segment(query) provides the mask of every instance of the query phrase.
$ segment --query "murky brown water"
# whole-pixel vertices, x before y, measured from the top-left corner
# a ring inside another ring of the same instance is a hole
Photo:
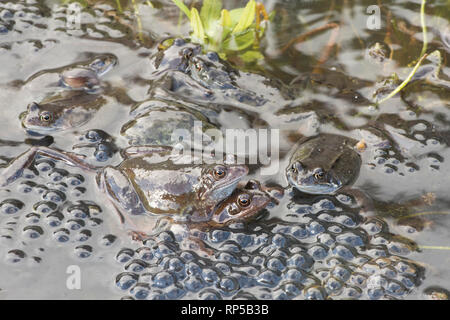
[[[288,187],[284,172],[288,162],[287,154],[301,135],[312,136],[320,132],[340,134],[375,145],[389,139],[389,148],[370,148],[362,154],[362,167],[354,188],[365,193],[374,205],[366,212],[345,197],[305,195],[288,188],[279,205],[267,208],[259,220],[206,232],[203,240],[215,253],[208,259],[183,248],[180,241],[165,231],[142,244],[131,240],[121,225],[114,208],[96,186],[94,174],[54,161],[49,166],[34,164],[38,171],[26,170],[21,178],[0,190],[0,257],[1,263],[0,298],[88,298],[115,299],[123,297],[146,298],[255,298],[259,299],[350,298],[391,298],[422,299],[430,286],[450,290],[450,217],[449,176],[450,138],[449,105],[450,12],[446,0],[427,3],[428,53],[438,50],[442,57],[442,65],[425,59],[418,78],[400,94],[373,108],[374,93],[392,73],[404,80],[421,54],[420,1],[385,2],[380,7],[381,27],[373,30],[367,28],[369,1],[263,1],[268,11],[275,10],[276,16],[267,31],[262,47],[265,59],[258,64],[244,66],[237,61],[231,61],[240,72],[236,79],[237,87],[260,96],[238,101],[242,91],[237,94],[213,88],[214,97],[209,100],[187,75],[178,76],[182,85],[169,87],[159,78],[154,56],[163,37],[188,37],[188,25],[171,1],[153,1],[155,8],[143,3],[138,5],[142,34],[138,32],[136,15],[128,9],[121,16],[110,3],[92,3],[82,10],[80,28],[73,28],[66,5],[51,0],[0,1],[0,128],[0,159],[4,166],[43,138],[26,131],[19,118],[31,102],[39,102],[61,88],[57,87],[58,76],[50,71],[30,81],[36,73],[78,63],[106,53],[116,55],[119,64],[100,78],[105,87],[101,93],[105,101],[91,119],[80,126],[46,134],[52,137],[40,143],[71,152],[74,145],[89,142],[85,135],[87,130],[103,130],[109,137],[108,152],[100,154],[93,146],[75,149],[96,166],[117,165],[123,160],[117,151],[132,144],[155,143],[155,130],[188,110],[180,122],[188,123],[195,118],[219,129],[280,128],[280,168],[275,174],[261,175],[258,166],[251,167],[249,176],[262,182]],[[68,269],[73,264],[81,269],[81,290],[67,289]],[[146,103],[158,109],[160,124],[148,127]],[[298,43],[291,40],[328,24],[332,25]],[[385,57],[375,56],[371,50],[379,42],[387,52]],[[140,128],[124,133],[123,126],[137,119]],[[226,1],[226,8],[243,6],[245,1]],[[72,184],[74,175],[82,175],[81,183]]]

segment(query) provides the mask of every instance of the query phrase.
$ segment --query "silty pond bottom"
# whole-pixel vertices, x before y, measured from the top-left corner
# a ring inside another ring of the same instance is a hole
[[[241,182],[256,179],[263,186],[279,186],[286,190],[276,203],[260,205],[246,220],[207,228],[169,221],[144,239],[133,239],[120,220],[114,201],[97,186],[97,172],[43,155],[35,157],[14,181],[0,188],[0,298],[201,299],[416,299],[444,297],[450,288],[449,219],[450,151],[449,94],[449,13],[444,0],[426,4],[429,55],[411,83],[401,93],[374,109],[371,102],[386,95],[399,81],[390,76],[395,73],[404,80],[421,51],[420,3],[383,3],[381,29],[367,29],[366,3],[347,3],[331,5],[328,1],[262,1],[268,10],[277,11],[261,45],[264,60],[249,66],[233,60],[227,63],[181,39],[188,36],[189,26],[171,1],[152,1],[154,7],[138,2],[139,14],[128,8],[120,15],[110,2],[93,1],[81,8],[79,24],[73,20],[73,8],[54,0],[2,1],[0,5],[0,83],[1,111],[0,159],[6,171],[12,161],[34,147],[50,148],[84,155],[85,166],[118,168],[128,147],[174,144],[170,137],[175,129],[191,129],[201,123],[203,141],[210,139],[207,129],[279,129],[280,138],[278,171],[265,175],[255,164]],[[333,152],[312,162],[337,173],[329,181],[342,176],[351,189],[339,189],[335,194],[306,194],[289,185],[286,175],[299,140],[317,135],[336,134],[348,142],[364,140],[367,148],[359,151],[359,173],[349,179],[347,168]],[[333,21],[340,28],[326,28],[297,43],[290,40]],[[70,290],[68,279],[75,268],[81,272],[81,290]],[[159,44],[166,38],[178,38],[164,51]],[[246,1],[226,1],[228,9],[245,5]],[[335,44],[324,61],[323,54],[332,37]],[[230,205],[237,192],[254,192],[241,187],[226,199]],[[205,146],[194,141],[192,147]]]

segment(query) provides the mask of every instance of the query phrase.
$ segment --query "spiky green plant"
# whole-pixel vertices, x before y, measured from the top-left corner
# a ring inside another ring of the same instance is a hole
[[[266,12],[264,6],[254,0],[250,0],[245,7],[231,10],[222,9],[222,0],[204,0],[200,12],[195,8],[190,9],[180,0],[172,0],[178,7],[189,19],[192,31],[191,34],[191,40],[195,43],[201,44],[205,51],[216,51],[223,59],[229,54],[234,54],[238,53],[241,58],[246,61],[250,61],[262,58],[259,48],[259,40],[264,34],[265,26],[260,23],[261,14],[266,21],[273,17],[273,13],[269,16]]]

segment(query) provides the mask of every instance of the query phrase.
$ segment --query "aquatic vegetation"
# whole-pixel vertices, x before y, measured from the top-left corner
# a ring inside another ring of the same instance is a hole
[[[428,43],[427,36],[427,30],[425,20],[425,8],[426,0],[422,0],[421,9],[420,13],[422,29],[423,39],[423,45],[419,60],[406,79],[394,90],[386,97],[376,103],[378,105],[386,101],[401,91],[411,80],[423,61],[428,55],[426,52]]]
[[[222,58],[226,59],[227,55],[239,52],[239,56],[246,62],[256,60],[262,57],[261,53],[257,50],[259,46],[259,40],[264,34],[265,28],[261,21],[261,15],[264,21],[269,21],[273,13],[269,16],[266,11],[264,5],[253,0],[250,0],[244,8],[239,8],[229,11],[222,8],[222,0],[205,0],[199,14],[196,8],[189,9],[181,0],[172,0],[189,19],[192,31],[191,38],[194,43],[201,44],[205,51],[216,51]],[[251,50],[241,51],[251,48]]]

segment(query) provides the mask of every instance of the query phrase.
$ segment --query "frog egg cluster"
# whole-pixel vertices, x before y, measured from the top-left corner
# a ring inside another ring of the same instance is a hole
[[[43,17],[42,13],[38,7],[33,5],[36,1],[28,1],[22,4],[20,3],[7,2],[0,3],[0,36],[8,34],[16,35],[21,33],[25,30],[30,29],[39,29],[45,28]]]
[[[109,134],[102,130],[96,129],[86,131],[79,139],[80,144],[74,146],[74,149],[83,148],[94,148],[93,155],[96,161],[101,162],[105,162],[112,158],[118,150],[117,146],[115,145],[114,140]]]
[[[82,174],[69,171],[70,166],[58,167],[54,161],[42,158],[33,163],[30,169],[25,169],[22,177],[1,190],[0,209],[0,260],[13,264],[32,259],[37,262],[41,261],[45,251],[43,247],[63,247],[76,259],[86,259],[110,246],[116,241],[117,237],[111,233],[103,226],[104,220],[102,209],[97,203],[89,199],[94,193],[87,184]]]
[[[105,4],[97,4],[90,10],[86,10],[76,3],[74,4],[54,4],[50,7],[46,7],[34,0],[28,0],[20,3],[8,2],[4,3],[0,3],[0,36],[6,34],[17,35],[25,33],[23,32],[32,33],[42,32],[45,28],[60,32],[64,32],[69,35],[81,37],[85,36],[97,38],[108,38],[119,39],[127,36],[125,29],[130,28],[133,24],[132,16],[125,12],[119,23],[112,15],[107,13],[115,8]],[[44,12],[49,12],[52,17],[44,17]],[[76,16],[79,12],[80,16]]]
[[[441,144],[440,139],[436,137],[436,134],[433,129],[433,124],[426,121],[419,120],[403,121],[403,128],[396,128],[393,137],[399,140],[401,144],[397,147],[386,141],[373,150],[369,165],[369,169],[375,169],[386,174],[392,174],[396,173],[401,176],[410,175],[420,170],[427,169],[431,172],[439,171],[440,166],[444,159],[437,151],[440,150]]]
[[[247,225],[239,223],[227,227],[203,232],[192,230],[190,238],[195,237],[203,242],[205,249],[196,242],[187,245],[192,239],[179,240],[175,231],[164,231],[147,239],[142,247],[135,250],[124,248],[116,255],[116,259],[123,267],[123,272],[116,276],[116,287],[125,293],[126,298],[141,299],[356,299],[385,299],[406,297],[421,281],[423,270],[415,263],[404,257],[410,251],[404,244],[394,241],[384,222],[375,218],[366,219],[337,208],[330,200],[321,200],[311,205],[292,205],[290,211],[310,209],[308,213],[301,214],[295,223],[282,221],[267,223],[254,222]]]

